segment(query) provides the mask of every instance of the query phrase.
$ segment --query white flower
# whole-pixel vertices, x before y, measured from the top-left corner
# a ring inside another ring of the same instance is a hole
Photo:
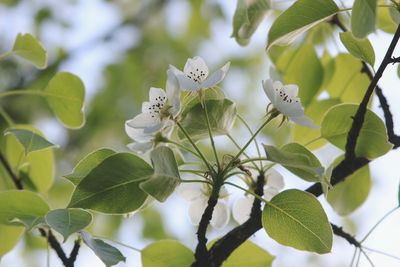
[[[172,134],[173,126],[173,121],[167,121],[163,129],[157,132],[147,133],[142,129],[135,128],[129,125],[128,120],[125,124],[125,130],[127,134],[131,139],[135,141],[135,142],[128,144],[127,147],[131,150],[141,154],[145,153],[148,151],[153,149],[157,144],[157,142],[164,138],[168,138]]]
[[[197,184],[195,185],[188,185],[180,191],[180,195],[186,200],[190,202],[188,210],[188,215],[190,220],[193,225],[199,225],[200,221],[205,209],[206,209],[208,200],[210,195],[210,188],[206,185],[200,186]],[[226,226],[229,221],[230,215],[229,209],[225,200],[228,194],[227,195],[226,189],[222,186],[220,193],[219,199],[214,209],[210,223],[212,227],[220,229]]]
[[[209,71],[207,65],[201,57],[197,56],[196,57],[188,59],[184,67],[183,72],[179,70],[175,67],[171,65],[170,67],[173,69],[176,76],[182,89],[185,89],[191,91],[197,91],[202,89],[206,89],[214,86],[223,80],[230,66],[230,62],[226,63],[225,65],[215,72],[209,76]]]
[[[286,117],[296,123],[300,125],[305,126],[311,128],[319,128],[314,125],[312,120],[304,115],[304,110],[297,95],[298,95],[298,86],[293,84],[284,85],[279,81],[273,81],[270,79],[263,81],[263,86],[264,90],[272,105],[281,113]]]
[[[179,96],[180,92],[179,85],[177,78],[176,78],[172,69],[167,70],[168,77],[166,87],[166,93],[162,88],[157,88],[151,87],[149,93],[149,101],[142,104],[142,113],[136,116],[132,119],[127,121],[128,126],[138,129],[143,129],[143,134],[152,133],[160,130],[171,117],[174,118],[177,116],[180,110],[180,103]]]
[[[278,172],[274,169],[270,168],[265,175],[266,179],[266,183],[264,187],[264,192],[263,198],[269,201],[276,195],[284,188],[284,183],[283,176]],[[242,224],[249,219],[250,214],[255,197],[249,194],[242,197],[238,198],[235,203],[232,210],[232,214],[234,219],[240,224]]]

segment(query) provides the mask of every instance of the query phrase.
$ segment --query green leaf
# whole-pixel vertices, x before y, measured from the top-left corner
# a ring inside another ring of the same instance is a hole
[[[278,17],[270,28],[268,35],[268,42],[267,49],[274,45],[286,45],[291,43],[298,36],[318,24],[328,19],[340,10],[333,0],[298,0]]]
[[[116,152],[111,149],[105,148],[104,148],[94,151],[86,156],[81,160],[78,163],[73,170],[71,174],[65,175],[64,177],[73,183],[75,186],[79,184],[82,179],[88,175],[90,171],[98,165],[105,159],[110,156],[116,153]]]
[[[130,153],[116,153],[104,159],[101,163],[88,173],[88,175],[82,179],[75,189],[68,207],[75,208],[91,209],[97,211],[110,214],[122,214],[132,212],[140,208],[147,198],[147,194],[138,187],[140,183],[150,178],[153,174],[153,169],[143,160],[137,156]]]
[[[323,170],[319,161],[309,150],[299,144],[295,143],[291,143],[286,145],[280,149],[273,146],[263,145],[268,159],[269,161],[274,162],[280,164],[287,169],[304,180],[312,182],[319,182],[322,174]]]
[[[320,125],[322,120],[323,116],[328,109],[335,105],[340,104],[340,101],[336,99],[327,99],[323,100],[318,100],[313,102],[309,105],[305,111],[305,115],[313,119],[315,125]],[[297,142],[297,143],[306,144],[320,137],[320,129],[315,129],[302,126],[294,124],[293,131],[293,140]],[[320,140],[310,143],[307,147],[311,149],[315,149],[320,147],[326,143],[325,139],[321,138]]]
[[[216,100],[206,100],[205,103],[208,113],[210,121],[212,131],[214,136],[227,134],[232,127],[235,118],[236,112],[236,105],[231,101],[227,99],[220,100]],[[184,128],[193,139],[200,139],[208,137],[207,123],[203,107],[200,103],[198,103],[185,112],[182,113],[182,118],[181,123]],[[184,138],[184,135],[179,131],[180,138]]]
[[[295,189],[291,189],[282,192],[277,195],[269,202],[265,206],[262,215],[262,224],[268,235],[282,245],[289,246],[300,250],[304,250],[314,252],[321,254],[330,252],[332,247],[332,242],[333,236],[331,227],[326,214],[318,200],[311,194]]]
[[[49,210],[49,206],[48,205],[41,196],[33,192],[24,190],[11,190],[0,192],[0,224],[9,225],[18,225],[22,224],[29,229],[41,222],[43,218]]]
[[[323,168],[320,162],[316,156],[310,151],[305,147],[297,143],[290,143],[281,147],[281,151],[283,152],[296,153],[302,155],[303,155],[309,159],[308,166],[315,170],[319,170],[318,173],[320,174],[323,170]],[[315,177],[315,172],[310,172],[308,169],[306,170],[299,168],[288,166],[284,166],[283,164],[284,167],[299,177],[307,181],[313,182],[321,180],[320,179],[320,175],[316,176]]]
[[[84,229],[91,223],[92,219],[92,215],[88,212],[84,210],[80,209],[58,209],[50,211],[46,214],[45,219],[48,225],[59,233],[64,237],[64,243],[70,235]]]
[[[355,0],[352,10],[351,21],[351,28],[354,36],[358,38],[363,38],[367,36],[367,35],[375,30],[377,0]]]
[[[7,135],[5,138],[5,155],[11,166],[16,172],[18,177],[20,177],[25,189],[42,192],[47,192],[53,183],[54,177],[54,153],[52,149],[47,149],[34,152],[25,156],[25,150],[24,148],[14,135]],[[28,130],[40,136],[43,134],[37,129],[29,125],[14,125],[12,128]]]
[[[83,231],[81,231],[81,235],[85,244],[100,258],[107,267],[115,265],[122,261],[124,263],[126,259],[120,251],[116,248],[104,242],[103,240],[99,239],[94,239],[87,233]]]
[[[222,267],[249,267],[247,266],[256,267],[271,267],[275,257],[266,251],[250,241],[246,241],[233,251],[233,252],[223,264]]]
[[[291,55],[288,53],[283,56],[278,60],[277,67],[279,71],[283,74],[284,83],[289,84],[297,84],[299,88],[299,96],[304,107],[308,106],[316,95],[323,82],[324,71],[321,63],[312,44],[304,44]],[[307,68],[307,72],[303,70]]]
[[[371,183],[372,183],[369,169],[368,165],[359,169],[349,176],[342,182],[336,185],[328,192],[327,197],[328,202],[339,215],[343,216],[348,215],[354,211],[358,208],[364,203],[368,196],[371,188]],[[335,165],[339,164],[342,160],[344,156],[342,156],[335,160]]]
[[[358,157],[365,157],[369,159],[376,158],[385,154],[392,148],[392,144],[389,143],[385,126],[381,119],[376,114],[369,110],[367,110],[364,122],[357,140],[355,152]],[[358,105],[352,104],[343,104],[332,107],[324,116],[321,126],[321,136],[328,140],[331,143],[339,148],[344,150],[347,142],[347,136],[353,122],[352,116],[354,116],[358,108]]]
[[[377,11],[377,27],[383,31],[389,33],[394,34],[397,28],[398,24],[395,23],[392,18],[390,10],[392,9],[392,7],[390,8],[378,8]],[[387,4],[385,0],[379,0],[377,4]]]
[[[153,165],[154,171],[154,175],[149,179],[139,184],[139,186],[142,190],[161,202],[164,202],[174,191],[180,182],[180,177],[175,157],[173,151],[169,148],[165,146],[159,146],[151,152],[151,160]]]
[[[42,69],[47,66],[47,57],[46,52],[42,45],[35,37],[28,33],[26,34],[18,34],[15,41],[12,51],[14,54],[27,60],[37,67],[37,68]]]
[[[24,228],[23,227],[15,226],[10,226],[0,225],[0,234],[1,238],[0,247],[0,260],[1,262],[1,257],[13,249],[18,242],[24,232]]]
[[[68,128],[76,129],[82,127],[85,121],[83,110],[82,112],[85,94],[84,85],[79,77],[71,73],[65,72],[59,72],[50,80],[44,91],[44,94],[50,107],[60,122]]]
[[[52,147],[56,146],[41,136],[37,134],[32,131],[24,129],[12,128],[9,129],[7,129],[4,133],[5,135],[10,134],[15,136],[20,143],[21,144],[22,144],[25,149],[25,154],[29,154],[31,152],[45,149],[51,147]]]
[[[248,44],[253,33],[254,33],[265,16],[267,11],[271,8],[270,0],[259,0],[253,1],[249,4],[244,0],[238,0],[236,10],[233,19],[233,32],[231,36],[235,38],[238,44],[243,46]]]
[[[341,33],[340,34],[340,39],[348,51],[354,56],[368,63],[372,66],[374,66],[375,60],[375,54],[372,46],[370,42],[367,38],[362,39],[358,39],[353,36],[351,32],[343,32]]]
[[[327,90],[331,97],[339,99],[344,102],[360,103],[370,83],[370,79],[365,73],[361,72],[362,66],[361,61],[348,54],[339,54],[334,60],[334,72],[332,77],[327,85]]]
[[[153,243],[144,248],[141,252],[141,256],[142,262],[143,267],[185,267],[189,266],[193,263],[194,259],[194,255],[192,251],[188,248],[177,241],[173,240],[162,240]]]

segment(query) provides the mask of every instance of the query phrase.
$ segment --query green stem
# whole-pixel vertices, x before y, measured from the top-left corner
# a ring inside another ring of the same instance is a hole
[[[1,107],[0,108],[0,114],[4,119],[9,126],[11,126],[15,123],[14,122],[12,119],[5,110]]]
[[[234,176],[235,175],[245,175],[247,174],[241,171],[235,171],[237,172],[232,172],[227,174],[224,178],[224,180],[229,178],[230,177]]]
[[[360,249],[361,253],[365,256],[367,260],[370,264],[372,267],[375,267],[374,263],[372,261],[367,254],[361,247]]]
[[[323,136],[319,136],[319,137],[313,139],[304,144],[303,146],[307,146],[323,138],[321,137]]]
[[[230,182],[224,182],[224,184],[230,185],[239,189],[249,194],[250,194],[259,200],[268,204],[268,201],[259,196],[253,192],[250,191],[240,186]]]
[[[258,157],[254,158],[251,158],[244,160],[241,161],[241,164],[243,164],[256,161],[266,161],[270,160],[266,157]]]
[[[237,116],[239,119],[244,125],[247,129],[251,135],[255,135],[254,134],[248,123],[238,114],[237,115]],[[260,156],[261,158],[261,153],[260,148],[258,142],[256,138],[254,138],[254,141],[259,158]],[[262,161],[260,162],[261,168],[261,169],[263,168]]]
[[[181,124],[177,121],[176,122],[176,123],[179,128],[183,133],[188,140],[197,152],[202,160],[209,170],[210,172],[214,173],[214,171],[210,164],[202,153],[194,142],[191,138],[190,136]]]
[[[378,250],[371,248],[363,246],[363,249],[368,250],[368,251],[383,255],[389,257],[400,261],[400,257],[398,257],[394,255]]]
[[[358,250],[358,248],[356,247],[353,254],[351,261],[349,266],[352,267],[353,267],[357,254]]]
[[[241,149],[239,145],[230,134],[227,134],[227,136],[231,141],[239,150]],[[260,170],[260,168],[253,162],[252,162],[254,167],[258,170]],[[250,159],[250,156],[246,153],[244,152],[243,154],[249,159]]]
[[[388,212],[379,220],[378,221],[370,230],[360,242],[361,243],[363,243],[369,236],[380,224],[382,222],[390,215],[400,207],[398,206]]]
[[[45,96],[49,96],[46,93],[38,90],[10,90],[12,91],[8,91],[0,92],[0,98],[9,96],[20,95],[32,95]]]
[[[185,183],[203,183],[208,184],[212,186],[213,185],[210,181],[204,180],[196,180],[190,179],[192,180],[184,179],[186,180],[181,179],[180,182]]]
[[[277,113],[273,113],[275,114],[271,114],[267,119],[256,131],[251,137],[248,141],[236,155],[234,158],[232,158],[230,162],[226,167],[223,172],[226,172],[231,166],[241,155],[245,150],[251,143],[261,130],[274,118],[278,115],[280,115]]]
[[[349,8],[345,8],[339,9],[338,13],[339,12],[351,11],[353,8],[354,7],[347,7]],[[389,8],[394,6],[388,5],[378,5],[376,6],[380,8],[381,7]]]
[[[169,140],[165,142],[173,144],[182,149],[188,152],[201,159],[200,155],[194,151],[179,143],[171,140]]]
[[[218,157],[217,152],[214,141],[212,133],[211,128],[210,122],[208,114],[206,100],[204,103],[204,109],[207,125],[208,132],[211,144],[214,154],[216,161],[216,162],[218,169],[220,169],[220,165]]]

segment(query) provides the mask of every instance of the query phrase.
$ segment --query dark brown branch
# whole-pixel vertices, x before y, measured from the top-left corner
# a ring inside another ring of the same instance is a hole
[[[354,117],[354,122],[353,120],[352,126],[348,134],[345,152],[345,159],[355,159],[356,155],[355,150],[358,136],[362,127],[367,109],[367,106],[371,96],[379,80],[382,76],[385,69],[391,63],[392,57],[393,52],[400,37],[400,26],[398,26],[383,60],[380,65],[369,86],[364,96]]]
[[[0,160],[2,164],[6,170],[8,174],[12,180],[14,184],[17,189],[22,190],[23,188],[23,186],[21,180],[19,179],[18,178],[12,169],[10,165],[1,152],[0,150]]]
[[[198,244],[195,251],[195,261],[192,265],[192,267],[197,267],[210,266],[210,262],[207,249],[207,241],[206,232],[211,220],[214,209],[218,201],[219,193],[221,185],[214,185],[211,195],[208,201],[207,206],[204,212],[200,221],[197,233],[198,240]]]
[[[230,231],[223,237],[216,242],[212,247],[209,253],[212,266],[219,266],[228,258],[230,254],[257,231],[262,227],[261,220],[262,215],[261,206],[261,201],[255,197],[251,210],[250,217],[246,222]],[[254,193],[261,197],[263,194],[263,190],[265,182],[265,178],[264,174],[260,174],[257,178],[256,185],[254,189]]]
[[[51,230],[48,230],[46,234],[46,232],[43,228],[39,228],[40,233],[43,237],[47,238],[48,242],[51,247],[56,253],[60,260],[61,260],[65,267],[71,267],[74,265],[69,265],[68,262],[68,258],[65,253],[60,244],[52,233]]]
[[[355,237],[344,231],[342,227],[336,226],[336,225],[331,223],[331,226],[334,234],[343,238],[349,243],[353,245],[358,248],[360,248],[361,247],[361,243],[357,240],[356,241]]]

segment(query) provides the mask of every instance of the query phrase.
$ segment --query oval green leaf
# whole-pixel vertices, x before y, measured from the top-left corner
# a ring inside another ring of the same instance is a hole
[[[59,72],[50,80],[43,93],[46,98],[49,105],[55,115],[62,124],[68,128],[76,129],[82,127],[85,121],[83,110],[83,106],[85,94],[84,84],[79,77],[71,73],[65,72]]]
[[[355,0],[352,10],[351,21],[351,28],[354,36],[358,38],[365,38],[367,35],[375,30],[376,16],[377,0]]]
[[[220,135],[224,135],[228,133],[232,127],[236,114],[236,105],[230,100],[226,99],[220,100],[211,99],[204,102],[207,107],[212,132],[214,136]],[[181,124],[193,139],[200,139],[208,137],[207,123],[204,111],[204,109],[200,103],[198,103],[182,113],[182,119]],[[184,138],[184,135],[179,131],[180,138]]]
[[[47,57],[46,52],[42,45],[35,37],[28,33],[26,34],[18,34],[15,41],[12,51],[14,54],[27,60],[37,67],[37,68],[42,69],[47,66]]]
[[[350,54],[368,63],[373,67],[375,62],[375,54],[372,46],[370,42],[367,38],[362,39],[358,39],[353,36],[351,32],[343,32],[341,33],[340,34],[340,39]]]
[[[373,159],[383,155],[389,151],[393,146],[388,142],[388,138],[385,126],[383,122],[376,114],[369,110],[367,110],[364,122],[357,140],[356,149],[356,155],[360,157],[365,157],[369,159]],[[328,140],[331,143],[344,151],[347,140],[347,136],[353,122],[352,118],[358,109],[358,105],[352,104],[342,104],[333,107],[324,116],[321,126],[321,136]]]
[[[280,244],[302,250],[314,252],[322,254],[331,252],[333,235],[331,227],[326,214],[318,200],[311,194],[295,189],[291,189],[282,192],[277,195],[269,202],[265,206],[262,215],[262,224],[268,235]]]
[[[113,149],[103,148],[98,150],[94,151],[86,156],[81,160],[78,163],[73,170],[71,174],[65,175],[63,176],[67,179],[72,182],[75,186],[79,184],[82,179],[88,175],[90,171],[98,165],[105,159],[110,156],[116,153]]]
[[[84,229],[91,223],[92,219],[92,215],[88,212],[84,210],[80,209],[57,209],[51,211],[46,214],[45,219],[46,223],[53,229],[59,233],[64,237],[64,243],[70,235]]]
[[[153,243],[144,248],[141,252],[141,256],[142,262],[143,267],[185,267],[189,266],[193,263],[194,259],[194,255],[192,251],[188,248],[182,244],[177,241],[173,240],[162,240]]]
[[[238,0],[237,5],[233,19],[233,32],[231,37],[234,37],[238,44],[244,46],[248,44],[251,37],[262,21],[265,16],[267,11],[271,8],[270,0],[258,0],[250,2],[243,0]]]
[[[323,168],[316,157],[307,149],[299,144],[293,143],[286,145],[286,148],[279,149],[273,146],[263,145],[268,159],[269,161],[277,163],[281,165],[301,178],[307,181],[314,182],[319,182],[324,169]]]
[[[1,238],[0,247],[0,260],[1,262],[1,257],[13,249],[18,242],[24,232],[24,228],[23,227],[15,226],[10,226],[0,225],[0,234]]]
[[[10,190],[0,192],[0,224],[9,225],[22,224],[29,229],[42,222],[43,218],[49,210],[49,206],[48,205],[41,196],[33,192],[24,190]]]
[[[23,146],[25,150],[25,154],[29,154],[31,152],[45,149],[50,147],[54,147],[55,145],[50,142],[38,134],[37,134],[32,131],[24,129],[12,128],[8,129],[4,132],[5,135],[9,134],[14,135],[17,139]]]
[[[115,265],[122,261],[124,263],[126,259],[122,253],[116,248],[104,242],[103,240],[99,239],[92,238],[89,234],[83,231],[81,231],[81,235],[85,244],[101,259],[106,266],[107,267]]]
[[[318,24],[328,19],[340,10],[333,0],[298,0],[278,17],[270,28],[268,35],[268,42],[267,49],[274,45],[288,45],[298,36]]]
[[[5,138],[5,153],[6,157],[13,169],[17,170],[17,176],[20,177],[25,189],[42,192],[47,192],[53,183],[54,177],[54,151],[51,149],[46,149],[29,153],[26,157],[24,156],[25,150],[24,148],[14,135],[7,135]],[[41,136],[43,135],[39,130],[29,125],[14,125],[14,129],[22,129],[27,130]]]
[[[122,214],[132,212],[138,209],[145,201],[148,195],[139,188],[140,183],[150,178],[153,174],[153,169],[143,160],[137,156],[129,153],[117,153],[108,157],[92,170],[81,181],[75,189],[68,207],[73,208],[78,208],[89,209],[110,214]]]
[[[228,258],[222,265],[222,267],[249,267],[247,266],[256,267],[271,267],[275,257],[266,251],[250,241],[247,241],[242,244],[235,250],[233,252]]]
[[[369,167],[370,166],[366,165],[347,177],[342,183],[336,184],[333,188],[328,191],[327,197],[327,201],[338,214],[342,216],[345,216],[350,214],[362,205],[366,200],[369,194],[371,187],[371,182],[372,184]],[[343,160],[343,156],[342,156],[335,160],[335,165],[339,164]]]
[[[173,151],[169,148],[165,146],[159,146],[151,152],[151,160],[153,165],[154,171],[154,175],[149,179],[145,181],[140,183],[139,186],[142,190],[156,199],[161,202],[163,202],[174,192],[175,188],[179,185],[180,181],[180,177],[176,160]]]

